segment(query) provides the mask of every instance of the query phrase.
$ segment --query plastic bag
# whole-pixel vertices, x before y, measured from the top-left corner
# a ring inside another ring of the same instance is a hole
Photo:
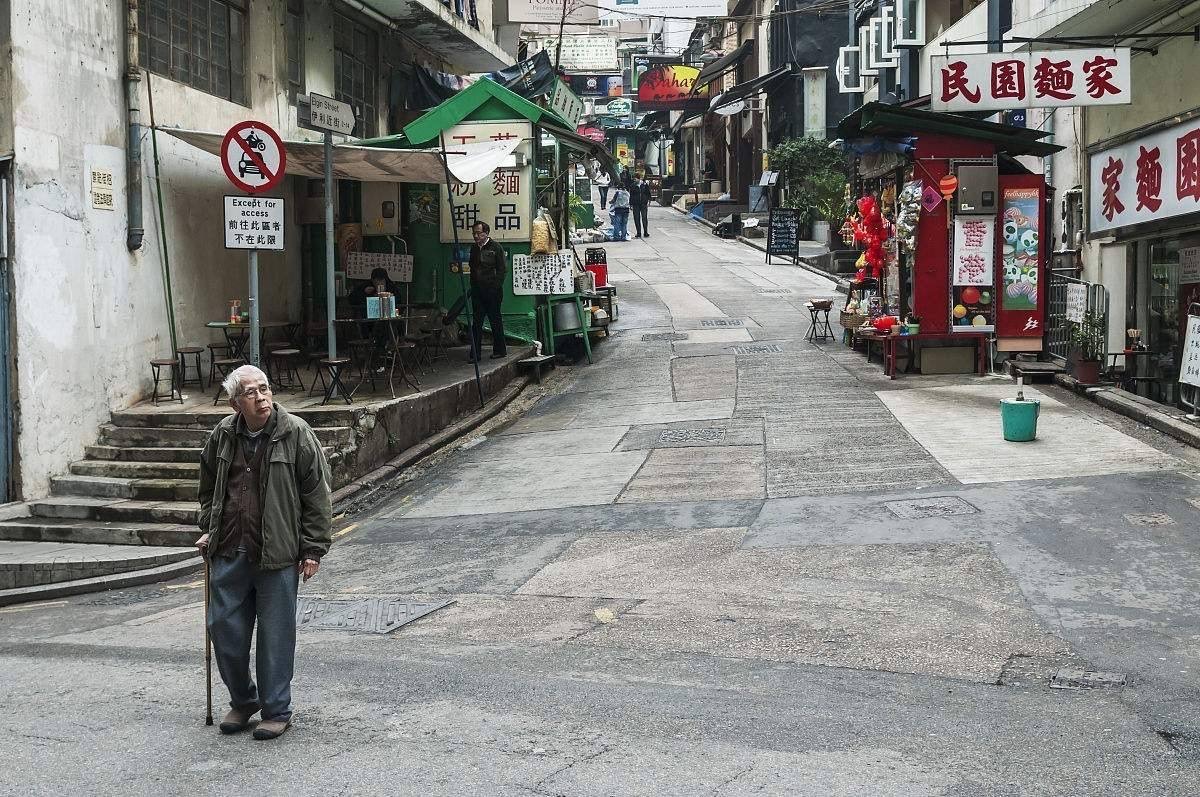
[[[551,230],[549,222],[543,218],[539,217],[532,222],[531,229],[531,254],[549,254],[555,251],[552,242]]]

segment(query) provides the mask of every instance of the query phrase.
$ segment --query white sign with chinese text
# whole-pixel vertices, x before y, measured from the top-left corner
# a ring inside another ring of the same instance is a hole
[[[1179,284],[1185,284],[1200,283],[1200,247],[1187,247],[1179,249]]]
[[[559,68],[567,72],[595,73],[619,72],[621,68],[617,52],[617,39],[609,36],[576,36],[563,36],[561,52],[559,56]],[[557,46],[557,38],[547,38],[542,40],[542,45],[553,61]]]
[[[412,282],[413,270],[413,256],[406,254],[383,253],[352,251],[347,254],[347,261],[345,269],[345,278],[352,279],[367,280],[371,278],[371,273],[377,268],[384,268],[393,282]]]
[[[355,125],[355,117],[353,108],[350,104],[310,92],[310,123],[312,127],[346,135],[352,135]]]
[[[489,225],[491,237],[500,242],[530,241],[530,229],[535,188],[533,184],[533,130],[530,122],[521,119],[492,122],[466,122],[448,129],[444,134],[446,146],[452,148],[455,144],[520,139],[522,143],[514,150],[514,157],[478,182],[469,184],[454,184],[449,194],[444,184],[440,189],[440,241],[446,243],[457,242],[468,245],[472,242],[471,227],[481,221]],[[449,205],[453,198],[453,211]]]
[[[574,258],[572,251],[568,250],[548,255],[513,255],[512,260],[512,278],[514,295],[543,295],[572,293],[574,288],[572,273]]]
[[[235,196],[226,195],[224,201],[225,249],[239,249],[284,250],[284,200],[280,198]]]
[[[549,105],[550,109],[562,116],[570,125],[572,129],[577,127],[583,115],[584,107],[583,100],[579,97],[561,80],[556,80],[550,99]]]
[[[1066,286],[1066,299],[1065,320],[1076,323],[1082,323],[1085,316],[1087,304],[1087,286],[1082,283],[1071,283]]]
[[[90,197],[91,207],[94,209],[111,211],[115,209],[114,190],[114,170],[93,168],[89,171],[91,175],[90,186]]]
[[[508,0],[507,7],[508,22],[538,23],[558,25],[563,21],[564,0]],[[598,4],[584,0],[567,0],[565,24],[599,24]]]
[[[1093,234],[1108,230],[1200,211],[1200,120],[1193,120],[1090,155],[1089,212],[1089,231]]]
[[[957,217],[954,223],[954,255],[953,286],[992,286],[994,281],[995,241],[995,219],[988,217]]]
[[[1188,315],[1185,339],[1181,360],[1179,382],[1185,384],[1200,387],[1200,317]]]
[[[1125,104],[1132,103],[1130,57],[1129,48],[1103,48],[936,56],[931,59],[932,78],[931,107],[936,111],[994,110],[1092,105]]]

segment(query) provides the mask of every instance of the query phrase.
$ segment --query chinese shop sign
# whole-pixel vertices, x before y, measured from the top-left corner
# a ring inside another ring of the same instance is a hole
[[[455,242],[455,232],[460,243],[471,243],[471,226],[481,221],[489,225],[492,238],[500,242],[528,241],[530,237],[531,214],[534,191],[532,169],[532,125],[526,121],[472,122],[456,125],[444,133],[447,148],[452,149],[455,144],[510,140],[519,137],[522,141],[515,151],[516,159],[511,159],[482,180],[471,184],[454,184],[450,190],[454,205],[451,211],[446,186],[441,186],[440,240],[446,243]],[[523,165],[514,166],[515,160]]]
[[[1156,221],[1188,213],[1200,212],[1200,121],[1196,119],[1090,155],[1089,228],[1092,234],[1152,220]]]
[[[1085,49],[937,56],[932,58],[933,89],[931,93],[932,110],[949,112],[1112,104],[1127,104],[1132,101],[1130,62],[1130,50],[1126,48]]]

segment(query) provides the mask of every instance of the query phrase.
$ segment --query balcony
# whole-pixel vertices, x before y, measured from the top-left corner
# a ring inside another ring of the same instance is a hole
[[[484,32],[480,32],[475,0],[370,0],[369,9],[386,18],[408,37],[466,73],[485,72],[505,68],[514,64],[514,56],[506,52]],[[356,0],[343,0],[347,5],[361,9],[365,5]]]

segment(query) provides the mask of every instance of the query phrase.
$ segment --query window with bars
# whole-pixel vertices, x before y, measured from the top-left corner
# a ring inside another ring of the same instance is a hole
[[[375,32],[345,15],[335,14],[335,99],[351,104],[358,122],[354,134],[361,138],[369,138],[377,135],[377,40]]]
[[[245,25],[247,0],[142,0],[139,4],[139,55],[143,66],[153,72],[222,98],[243,104],[247,102],[245,72]]]
[[[303,0],[287,0],[286,12],[287,58],[287,69],[289,96],[293,102],[296,97],[305,93],[305,84],[303,68],[304,58],[304,5]]]

